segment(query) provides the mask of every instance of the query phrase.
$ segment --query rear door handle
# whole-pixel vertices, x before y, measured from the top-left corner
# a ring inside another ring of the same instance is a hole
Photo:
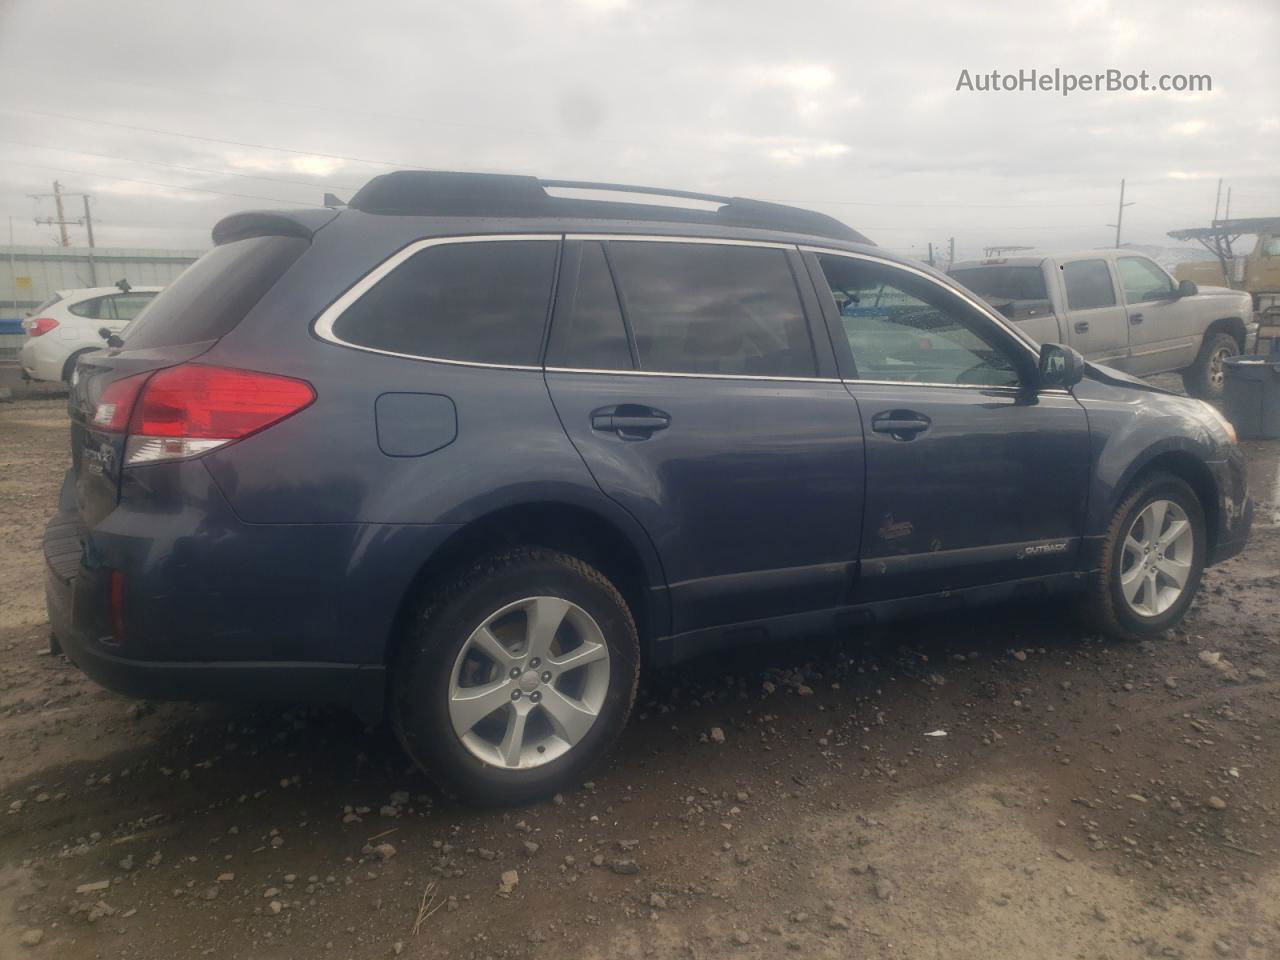
[[[877,414],[871,418],[873,432],[888,434],[898,440],[909,440],[928,429],[931,424],[930,419],[922,414],[907,410],[894,410]]]
[[[1074,331],[1081,334],[1086,333],[1089,329],[1089,325],[1088,321],[1079,321],[1074,324]]]
[[[591,425],[594,430],[615,432],[624,439],[644,439],[656,431],[666,429],[670,423],[670,416],[663,412],[649,408],[631,404],[626,404],[597,409],[591,413]]]
[[[1129,321],[1132,324],[1138,324],[1142,323],[1144,318],[1142,313],[1139,313],[1130,314]]]

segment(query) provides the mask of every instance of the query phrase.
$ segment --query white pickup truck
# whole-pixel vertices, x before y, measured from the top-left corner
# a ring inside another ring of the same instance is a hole
[[[1091,360],[1140,376],[1180,370],[1188,393],[1212,401],[1222,396],[1224,359],[1242,353],[1257,331],[1250,294],[1219,287],[1201,287],[1189,280],[1179,283],[1154,261],[1135,252],[1118,249],[1064,254],[1030,255],[954,263],[949,272],[954,279],[989,302],[1039,342],[1067,343]]]

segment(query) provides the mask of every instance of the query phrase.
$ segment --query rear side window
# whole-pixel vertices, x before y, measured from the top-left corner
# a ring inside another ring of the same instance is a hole
[[[716,374],[794,377],[815,375],[815,358],[796,284],[784,249],[702,243],[610,241],[608,249],[642,370]]]
[[[1106,262],[1100,259],[1079,261],[1063,264],[1062,269],[1069,310],[1073,311],[1115,306],[1117,302],[1115,291]]]
[[[134,320],[143,309],[150,304],[155,297],[155,293],[131,293],[112,297],[114,314],[115,319],[128,322]]]
[[[249,238],[218,246],[200,258],[154,299],[146,310],[128,330],[128,347],[135,349],[146,349],[218,339],[232,330],[307,248],[309,242],[303,238],[269,236]]]
[[[569,283],[565,274],[572,271],[572,257],[566,253],[562,284],[575,291],[572,303],[565,308],[558,307],[552,327],[547,359],[548,366],[598,370],[632,370],[633,364],[621,309],[602,242],[594,241],[582,242],[576,285]]]
[[[110,308],[110,296],[101,296],[70,305],[67,309],[74,315],[90,319],[111,319],[113,315]]]
[[[477,362],[534,366],[538,361],[550,298],[558,240],[506,240],[433,245],[409,257],[346,309],[333,324],[333,335],[348,344],[418,357]]]

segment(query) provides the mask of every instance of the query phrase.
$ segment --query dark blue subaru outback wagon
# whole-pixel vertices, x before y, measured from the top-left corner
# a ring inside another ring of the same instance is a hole
[[[944,274],[882,251],[847,226],[817,213],[742,199],[625,187],[668,198],[666,207],[608,191],[624,188],[507,176],[405,172],[374,178],[344,210],[234,214],[214,228],[215,247],[152,303],[115,346],[80,360],[70,402],[73,463],[45,539],[53,644],[108,688],[152,698],[286,698],[346,703],[370,721],[388,713],[407,751],[449,792],[504,803],[547,794],[601,755],[628,719],[642,662],[667,663],[729,646],[1021,596],[1074,591],[1097,628],[1120,637],[1155,636],[1184,617],[1206,566],[1242,550],[1252,512],[1232,427],[1212,408],[1085,362],[1066,346],[1037,344]]]

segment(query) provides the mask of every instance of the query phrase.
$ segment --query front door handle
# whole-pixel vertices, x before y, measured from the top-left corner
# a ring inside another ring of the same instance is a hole
[[[1142,313],[1139,313],[1130,314],[1129,321],[1132,324],[1138,324],[1142,323],[1144,318]]]
[[[666,429],[670,423],[670,416],[664,412],[647,407],[631,404],[624,404],[597,409],[591,413],[591,425],[594,430],[615,432],[624,439],[632,440],[648,438],[655,431]]]
[[[1086,333],[1089,329],[1089,321],[1079,321],[1074,324],[1074,331],[1081,334]]]
[[[929,428],[931,421],[927,416],[910,410],[893,410],[876,414],[871,420],[873,432],[888,434],[897,440],[908,441]]]

